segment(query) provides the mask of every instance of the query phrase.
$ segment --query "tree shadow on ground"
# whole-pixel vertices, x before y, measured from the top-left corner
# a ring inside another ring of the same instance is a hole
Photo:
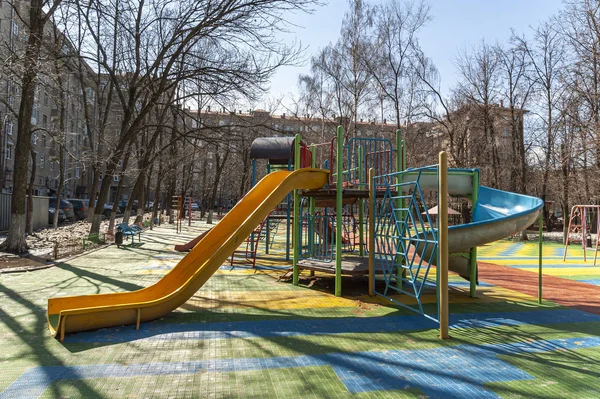
[[[104,275],[79,267],[66,263],[62,263],[55,266],[58,267],[57,268],[68,271],[74,274],[80,278],[84,278],[91,282],[91,280],[119,287],[126,291],[132,291],[139,290],[145,287],[132,283],[117,279]]]
[[[15,317],[12,317],[0,307],[0,319],[4,325],[18,337],[20,342],[27,346],[28,350],[27,354],[46,376],[49,381],[55,378],[50,374],[52,370],[44,366],[63,366],[66,364],[54,354],[50,347],[55,346],[60,349],[60,345],[55,345],[58,341],[49,338],[50,335],[47,329],[46,310],[43,309],[13,290],[0,283],[0,292],[4,292],[13,300],[30,310],[35,317],[33,325],[33,331],[30,331],[28,325],[21,324]],[[91,398],[103,398],[102,394],[94,389],[84,380],[79,380],[76,386],[79,393],[80,397]],[[52,397],[61,397],[61,393],[56,384],[50,384],[51,394]],[[19,358],[25,357],[25,353],[19,353]]]

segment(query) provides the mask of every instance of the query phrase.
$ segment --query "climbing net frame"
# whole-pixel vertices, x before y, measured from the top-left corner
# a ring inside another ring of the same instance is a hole
[[[403,307],[420,314],[438,323],[440,322],[439,289],[440,283],[439,268],[435,268],[435,279],[431,275],[431,267],[439,262],[438,258],[439,240],[439,226],[434,225],[426,203],[426,197],[421,186],[420,181],[422,175],[435,173],[439,176],[439,165],[434,165],[418,168],[413,168],[400,172],[386,174],[373,177],[372,183],[378,199],[372,212],[375,217],[374,240],[375,273],[383,277],[383,291],[373,284],[373,293]],[[437,315],[431,315],[425,312],[423,305],[423,295],[425,286],[436,287]],[[405,304],[391,296],[395,294],[405,295],[416,300],[416,306]]]

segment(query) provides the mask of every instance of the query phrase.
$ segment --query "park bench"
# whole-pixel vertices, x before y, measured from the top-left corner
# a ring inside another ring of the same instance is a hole
[[[117,230],[120,230],[123,235],[124,236],[128,238],[131,237],[132,241],[132,245],[134,242],[134,238],[137,233],[138,237],[138,240],[141,241],[141,233],[143,230],[139,226],[135,225],[129,225],[126,223],[121,223],[117,225]]]

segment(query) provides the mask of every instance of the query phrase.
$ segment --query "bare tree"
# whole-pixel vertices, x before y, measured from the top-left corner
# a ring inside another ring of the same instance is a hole
[[[470,122],[478,127],[471,132],[483,132],[483,137],[471,137],[469,145],[472,146],[473,163],[482,167],[492,176],[492,184],[496,187],[501,185],[500,166],[497,132],[495,130],[495,119],[497,115],[494,108],[499,100],[500,80],[500,64],[497,52],[484,41],[470,52],[466,51],[459,55],[457,61],[457,67],[460,73],[460,80],[457,93],[465,98],[468,106],[474,108],[474,113],[471,118]],[[475,146],[475,143],[481,143],[482,141],[486,144]]]
[[[0,246],[0,250],[17,253],[21,253],[27,251],[27,244],[25,238],[26,217],[25,213],[28,166],[28,160],[31,146],[32,124],[31,120],[39,67],[39,60],[42,46],[44,27],[57,8],[61,4],[61,0],[31,0],[28,7],[21,9],[15,8],[16,13],[28,12],[28,18],[24,18],[28,35],[27,43],[23,60],[23,68],[20,82],[22,93],[18,114],[17,140],[15,150],[14,179],[11,206],[11,221],[7,238]]]
[[[167,93],[176,90],[183,82],[201,78],[207,94],[217,96],[235,92],[248,98],[263,88],[276,67],[295,61],[300,49],[296,46],[287,46],[275,39],[272,33],[274,29],[281,29],[284,12],[291,10],[307,10],[314,0],[237,0],[224,3],[216,3],[197,0],[186,3],[185,7],[178,7],[179,2],[174,2],[165,7],[147,7],[143,1],[131,0],[116,0],[105,3],[76,3],[85,28],[81,34],[90,38],[87,52],[81,55],[99,66],[110,83],[122,114],[115,140],[105,163],[105,175],[113,176],[126,147],[143,131],[146,117]],[[109,182],[104,178],[100,188],[98,201],[91,227],[91,233],[98,233],[103,204],[108,194]],[[96,28],[100,21],[110,21],[117,29],[114,37]],[[187,93],[190,98],[198,93]],[[186,101],[180,97],[173,101]],[[117,53],[117,62],[113,62]]]
[[[350,11],[345,14],[339,39],[334,43],[327,46],[311,59],[311,75],[303,75],[298,79],[305,107],[319,113],[324,120],[329,119],[342,126],[351,136],[355,135],[355,127],[363,106],[369,98],[369,92],[371,88],[371,77],[365,64],[365,60],[371,52],[372,48],[368,42],[372,22],[370,16],[372,8],[362,0],[349,0]]]
[[[524,115],[526,111],[526,107],[532,95],[535,80],[529,79],[530,65],[524,51],[517,47],[513,46],[506,48],[496,46],[502,83],[501,93],[503,98],[507,100],[510,113],[509,121],[512,141],[511,156],[510,188],[523,194],[527,194],[527,164],[524,128]]]
[[[536,83],[538,98],[543,105],[543,111],[539,115],[545,129],[546,140],[543,144],[545,155],[543,171],[541,194],[542,199],[546,201],[550,174],[551,159],[555,148],[556,129],[555,118],[559,110],[558,103],[565,89],[561,76],[565,63],[565,54],[564,39],[554,27],[551,22],[544,22],[538,27],[533,30],[533,37],[530,42],[522,37],[515,37],[515,41],[527,57],[532,67],[532,78]],[[547,225],[548,222],[548,212],[544,211],[544,218]]]
[[[449,153],[449,162],[456,167],[464,167],[469,166],[468,129],[469,109],[463,106],[463,98],[456,95],[448,99],[441,93],[439,72],[430,59],[422,52],[416,52],[415,57],[414,72],[416,76],[424,85],[423,91],[426,98],[423,105],[425,116],[439,127],[432,133],[441,142],[437,147],[444,147]]]
[[[373,51],[362,51],[363,61],[374,80],[381,94],[380,101],[390,103],[397,129],[401,127],[402,120],[406,120],[406,125],[411,126],[413,117],[423,105],[419,100],[425,100],[419,94],[423,92],[418,85],[423,83],[414,72],[413,66],[421,55],[421,51],[419,47],[418,34],[422,27],[431,20],[430,7],[422,1],[416,4],[412,3],[393,1],[388,1],[375,9],[374,26]],[[382,103],[382,120],[384,107]]]
[[[571,0],[566,2],[567,6],[565,12],[555,19],[566,42],[567,50],[572,58],[570,64],[570,75],[566,83],[569,87],[569,91],[577,94],[580,100],[578,113],[582,114],[580,120],[583,125],[580,130],[580,138],[583,148],[583,158],[585,162],[582,169],[585,191],[585,201],[599,201],[600,195],[600,180],[596,177],[600,168],[600,24],[597,19],[600,11],[600,2],[585,0]],[[591,164],[595,165],[595,172],[587,166]],[[593,153],[587,150],[593,149]]]

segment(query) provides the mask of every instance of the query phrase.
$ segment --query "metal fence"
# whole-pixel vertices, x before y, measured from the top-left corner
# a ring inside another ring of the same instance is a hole
[[[47,197],[33,196],[33,204],[32,221],[34,230],[46,227],[48,226],[48,218],[49,198]],[[11,194],[4,193],[0,193],[0,231],[6,231],[9,229],[10,221]]]

